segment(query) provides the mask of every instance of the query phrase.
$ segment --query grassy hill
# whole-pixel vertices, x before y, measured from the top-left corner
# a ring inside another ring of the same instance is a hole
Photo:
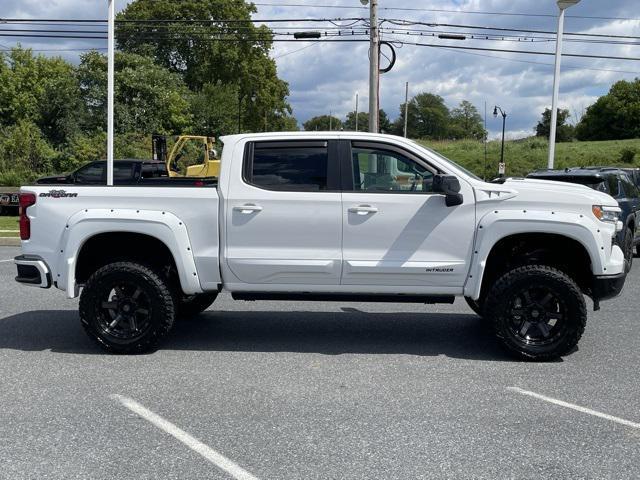
[[[561,168],[592,165],[621,166],[640,166],[640,139],[632,140],[558,143],[556,149],[556,168]],[[505,142],[505,160],[508,176],[523,176],[536,169],[547,168],[548,141],[533,137],[522,140],[511,141]],[[482,142],[468,140],[456,141],[437,141],[419,140],[420,143],[433,149],[457,162],[482,177],[484,168],[484,146]],[[490,141],[487,146],[487,170],[486,177],[491,178],[497,176],[501,145],[501,141]],[[624,151],[629,151],[625,156],[630,157],[632,151],[635,155],[631,162],[623,160]]]

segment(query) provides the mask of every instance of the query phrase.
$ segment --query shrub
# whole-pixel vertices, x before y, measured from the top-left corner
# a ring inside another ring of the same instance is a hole
[[[622,163],[629,164],[633,164],[635,160],[636,151],[630,148],[626,148],[621,151],[620,160]]]

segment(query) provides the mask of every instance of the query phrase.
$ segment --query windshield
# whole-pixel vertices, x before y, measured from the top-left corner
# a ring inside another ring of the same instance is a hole
[[[447,162],[451,164],[463,172],[470,177],[474,179],[480,181],[484,181],[475,174],[451,159],[446,157],[445,156],[430,148],[420,144],[412,140],[410,141],[420,148],[425,150],[429,152],[442,160]]]

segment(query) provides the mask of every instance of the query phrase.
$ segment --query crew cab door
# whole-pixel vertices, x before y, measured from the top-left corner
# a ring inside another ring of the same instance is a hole
[[[475,206],[472,187],[460,179],[464,200],[462,205],[447,208],[444,195],[432,192],[433,179],[438,170],[415,155],[396,146],[375,142],[354,142],[342,147],[342,176],[348,179],[343,185],[343,265],[342,284],[355,285],[373,285],[390,287],[407,286],[406,292],[456,293],[464,286],[472,254],[475,226]]]
[[[342,262],[341,246],[342,236],[341,199],[337,153],[337,141],[255,141],[245,145],[243,165],[235,160],[226,205],[226,259],[229,270],[243,284],[274,284],[286,286],[289,292],[311,285],[339,285]]]

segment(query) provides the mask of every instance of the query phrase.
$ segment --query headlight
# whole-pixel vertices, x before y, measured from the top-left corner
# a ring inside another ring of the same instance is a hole
[[[595,205],[592,208],[592,212],[597,219],[604,222],[617,223],[619,219],[619,208],[615,207],[611,207]]]

